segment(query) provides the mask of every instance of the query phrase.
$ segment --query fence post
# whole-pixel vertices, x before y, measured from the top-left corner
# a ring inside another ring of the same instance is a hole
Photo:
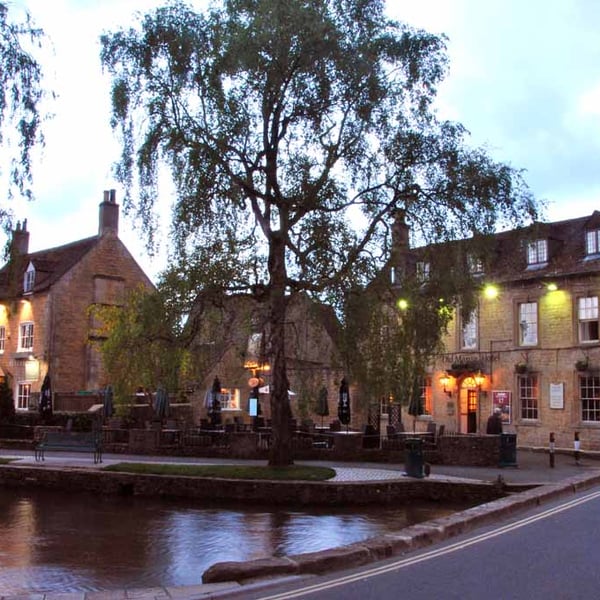
[[[580,445],[579,432],[575,431],[577,432],[574,432],[574,456],[576,464],[579,465],[580,463]]]
[[[555,435],[552,431],[549,435],[549,457],[550,467],[553,468],[555,467]]]

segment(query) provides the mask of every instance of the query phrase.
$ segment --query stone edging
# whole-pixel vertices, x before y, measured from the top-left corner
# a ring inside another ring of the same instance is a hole
[[[399,531],[339,548],[278,558],[265,558],[242,562],[223,562],[214,564],[202,574],[202,583],[236,582],[263,577],[317,574],[362,566],[372,562],[397,556],[467,532],[501,518],[563,496],[569,495],[600,483],[600,475],[589,477],[582,475],[567,479],[561,483],[549,484],[481,505],[444,517],[408,527]]]

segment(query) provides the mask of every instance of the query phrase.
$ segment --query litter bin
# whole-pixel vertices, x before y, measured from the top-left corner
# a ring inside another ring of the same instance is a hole
[[[500,467],[517,466],[517,438],[516,434],[501,433],[500,436],[500,458],[499,465]]]
[[[421,439],[417,438],[409,438],[405,440],[405,471],[407,476],[411,477],[420,478],[424,477],[423,443]]]

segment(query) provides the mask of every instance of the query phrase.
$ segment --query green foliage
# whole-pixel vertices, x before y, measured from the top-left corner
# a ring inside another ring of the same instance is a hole
[[[122,407],[129,402],[136,389],[140,386],[153,390],[161,386],[172,391],[178,389],[180,378],[185,378],[188,359],[186,352],[183,348],[180,339],[182,325],[178,314],[168,310],[163,294],[158,291],[148,291],[141,288],[132,292],[122,307],[112,306],[96,306],[92,309],[97,327],[95,337],[101,338],[100,347],[109,384],[113,386],[115,403],[118,413],[123,413]]]
[[[396,210],[402,209],[410,226],[422,240],[433,241],[490,232],[500,223],[518,224],[536,217],[536,205],[517,171],[491,160],[483,150],[468,148],[463,126],[437,120],[431,104],[448,65],[443,38],[386,19],[383,0],[314,0],[308,3],[285,0],[223,0],[201,15],[177,0],[142,17],[136,27],[102,36],[101,60],[112,78],[112,124],[121,136],[122,153],[116,172],[125,187],[125,209],[134,210],[146,227],[151,244],[156,221],[153,209],[160,167],[165,163],[171,170],[176,192],[172,228],[174,243],[171,278],[185,281],[189,287],[179,296],[188,301],[199,291],[245,292],[269,304],[274,436],[271,463],[284,464],[292,454],[286,426],[290,417],[285,356],[286,295],[304,291],[339,306],[347,289],[373,279],[390,253],[390,230]]]
[[[40,110],[40,104],[45,95],[42,85],[42,73],[40,65],[33,55],[32,50],[40,47],[43,36],[42,30],[34,26],[28,13],[24,23],[12,22],[9,17],[9,3],[0,2],[0,144],[3,148],[18,148],[16,155],[9,153],[4,154],[9,158],[8,172],[9,176],[8,198],[12,197],[15,191],[31,200],[32,167],[31,152],[35,146],[44,143],[40,128],[44,117]],[[3,208],[0,212],[0,221],[6,225],[11,212]]]

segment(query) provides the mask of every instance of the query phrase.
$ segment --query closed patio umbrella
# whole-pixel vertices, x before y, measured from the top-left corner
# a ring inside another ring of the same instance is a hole
[[[347,382],[344,377],[341,382],[339,391],[338,414],[339,421],[347,426],[347,431],[351,418],[351,412],[350,403],[349,388]]]
[[[168,395],[164,388],[158,387],[156,393],[154,407],[155,413],[157,418],[161,420],[167,417],[169,413],[169,400]]]
[[[50,376],[46,374],[41,387],[40,396],[40,400],[39,405],[40,413],[44,420],[52,416],[52,398],[51,381]]]
[[[327,388],[323,386],[319,391],[317,402],[316,411],[315,411],[317,415],[321,416],[321,427],[323,427],[323,419],[325,416],[329,416],[328,395]]]
[[[111,385],[107,385],[104,390],[103,395],[103,412],[104,418],[108,419],[113,416],[114,412],[113,395],[113,390]]]
[[[210,418],[212,426],[217,427],[221,422],[221,404],[220,400],[221,394],[221,384],[219,378],[215,376],[212,386],[211,391],[211,395]]]

